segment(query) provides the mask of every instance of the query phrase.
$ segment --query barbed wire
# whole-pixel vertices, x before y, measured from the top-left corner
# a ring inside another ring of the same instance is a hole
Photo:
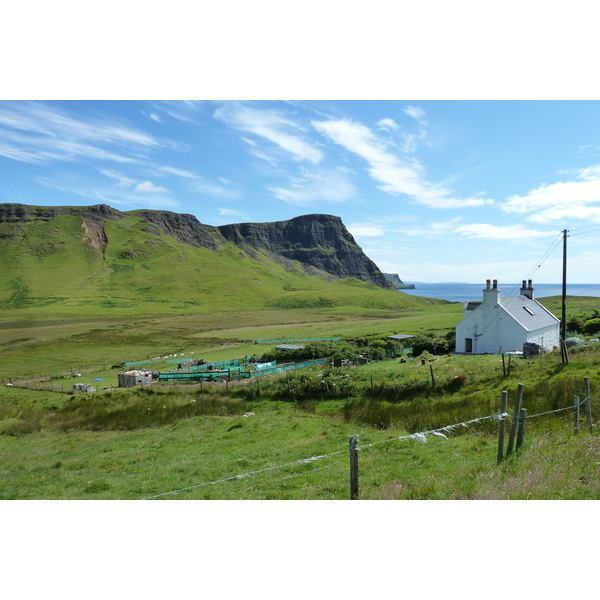
[[[387,443],[394,441],[409,439],[413,439],[426,444],[426,435],[430,434],[437,436],[446,437],[443,432],[452,433],[454,429],[461,426],[466,427],[470,424],[490,419],[494,419],[499,420],[508,416],[508,413],[500,413],[498,414],[492,415],[454,424],[422,432],[418,432],[404,436],[400,436],[386,440],[374,442],[357,447],[358,450],[369,448],[376,445]]]
[[[311,458],[302,459],[281,465],[266,468],[246,473],[236,475],[222,479],[195,485],[143,498],[140,500],[148,500],[158,498],[164,496],[171,495],[197,488],[220,483],[237,479],[241,479],[262,473],[302,463],[307,463],[311,462],[339,454],[347,450],[340,450],[328,454],[310,457]]]
[[[582,400],[576,405],[569,406],[533,415],[527,415],[526,418],[528,419],[549,414],[555,413],[568,410],[574,410],[575,406],[579,407],[586,403],[588,399],[589,400],[600,400],[597,398],[593,397],[589,397]]]
[[[477,418],[429,430],[369,443],[357,447],[356,450],[364,450],[377,445],[389,443],[396,441],[411,439],[423,443],[427,443],[427,434],[446,438],[446,433],[453,433],[457,427],[468,427],[468,425],[492,419],[497,420],[505,420],[512,417],[509,413],[505,412]],[[349,451],[345,449],[322,455],[319,455],[275,466],[257,470],[191,486],[143,498],[140,500],[149,500],[176,494],[198,488],[253,476],[258,474],[292,466],[303,463],[308,463],[344,453]],[[284,477],[277,481],[281,481],[332,467],[342,462],[338,461],[329,465],[308,471]],[[574,405],[532,415],[527,415],[527,419],[568,410],[574,410]],[[588,400],[600,400],[591,396],[580,401],[577,406],[581,406]]]

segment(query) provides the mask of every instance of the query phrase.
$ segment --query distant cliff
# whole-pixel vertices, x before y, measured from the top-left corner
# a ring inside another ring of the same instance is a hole
[[[148,242],[136,238],[136,230],[155,237],[165,234],[185,244],[218,252],[223,245],[234,244],[252,258],[258,259],[261,252],[287,269],[300,268],[310,275],[326,275],[329,279],[354,278],[388,290],[394,287],[372,260],[367,257],[346,228],[339,217],[320,214],[305,215],[290,220],[266,223],[249,223],[214,226],[203,224],[192,215],[156,210],[138,210],[122,212],[106,205],[83,207],[50,207],[15,204],[0,204],[0,238],[12,237],[15,244],[29,223],[42,222],[51,226],[53,219],[64,216],[81,218],[81,240],[90,248],[104,254],[110,242],[105,226],[106,220],[115,221],[127,219],[128,225],[132,217],[138,219],[138,226],[130,232],[132,236],[127,242],[128,247],[120,252],[121,258],[139,258],[148,254]],[[54,236],[53,249],[62,241]]]
[[[397,289],[415,289],[415,284],[409,284],[403,283],[397,274],[384,274],[384,277]]]
[[[268,223],[247,223],[221,226],[217,228],[227,240],[239,246],[260,250],[265,250],[274,255],[293,261],[297,261],[308,267],[313,267],[341,279],[352,277],[389,290],[393,287],[372,260],[367,257],[343,224],[340,218],[332,215],[312,214],[294,218],[290,220]]]

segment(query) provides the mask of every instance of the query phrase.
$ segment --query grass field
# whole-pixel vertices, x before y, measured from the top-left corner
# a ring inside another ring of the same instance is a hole
[[[568,366],[555,353],[535,360],[513,361],[511,373],[505,377],[498,356],[462,357],[444,356],[424,365],[418,359],[383,361],[348,370],[327,368],[291,373],[245,384],[157,385],[132,390],[114,389],[119,369],[110,365],[162,357],[155,365],[167,369],[166,355],[219,360],[263,353],[274,345],[255,344],[253,340],[343,336],[370,333],[429,333],[443,337],[461,317],[460,304],[424,304],[399,312],[384,309],[334,308],[249,311],[232,320],[229,314],[67,320],[3,325],[0,353],[0,493],[2,499],[260,499],[344,499],[348,497],[348,435],[360,436],[360,499],[470,499],[595,498],[599,495],[597,469],[600,459],[597,431],[573,434],[572,411],[528,420],[526,442],[521,452],[497,466],[497,420],[489,418],[498,412],[501,390],[508,390],[511,404],[519,381],[525,383],[524,404],[530,415],[572,406],[573,395],[583,396],[583,377],[589,377],[593,395],[600,396],[600,353],[593,346],[573,355]],[[427,435],[425,444],[405,436],[483,417],[487,418],[442,436]],[[99,394],[72,395],[69,390],[74,382],[101,380]],[[36,381],[40,390],[6,386],[10,379]],[[465,386],[455,384],[455,375],[467,375]],[[600,402],[593,401],[594,415],[600,408]]]

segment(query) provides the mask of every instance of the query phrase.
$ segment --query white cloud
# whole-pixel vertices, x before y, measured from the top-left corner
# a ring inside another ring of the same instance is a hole
[[[343,202],[356,196],[356,189],[339,171],[319,170],[317,171],[303,171],[303,177],[293,178],[291,184],[288,188],[278,187],[268,188],[276,197],[290,204],[305,205],[315,202]]]
[[[149,181],[144,181],[137,184],[133,190],[136,193],[162,193],[170,191],[163,187],[155,185],[155,184]]]
[[[99,172],[109,178],[117,180],[115,187],[122,188],[127,188],[132,187],[135,183],[135,181],[122,175],[119,173],[103,169],[99,169]]]
[[[468,225],[462,225],[455,228],[455,232],[466,237],[491,240],[515,240],[526,241],[532,238],[538,238],[550,236],[556,236],[556,231],[548,232],[528,229],[521,225],[499,226],[488,224],[472,224]]]
[[[409,105],[402,111],[411,117],[423,124],[426,124],[426,121],[423,120],[426,115],[425,111],[420,108]]]
[[[158,170],[167,173],[185,178],[197,179],[199,177],[191,172],[171,167],[167,166],[158,167]]]
[[[354,237],[379,237],[385,235],[383,228],[376,226],[350,225],[346,227]]]
[[[162,147],[160,143],[151,136],[123,124],[112,118],[75,118],[67,114],[63,109],[32,102],[6,102],[0,108],[0,154],[12,159],[32,163],[40,163],[54,161],[63,161],[74,162],[82,158],[114,161],[124,163],[139,163],[139,153]],[[128,155],[133,148],[135,155]]]
[[[384,118],[382,119],[376,123],[377,127],[384,130],[389,132],[392,130],[396,130],[400,127],[398,125],[393,119],[389,118]]]
[[[596,207],[592,207],[580,205],[575,205],[567,207],[555,207],[546,209],[539,212],[528,217],[528,221],[534,223],[566,222],[572,219],[586,220],[592,223],[600,223],[600,206]]]
[[[591,178],[593,171],[589,168],[581,171],[580,175],[585,179],[581,181],[575,181],[559,182],[548,185],[543,185],[522,196],[516,195],[511,196],[501,207],[504,212],[520,214],[536,213],[527,218],[530,222],[549,222],[555,220],[562,220],[571,218],[582,219],[588,218],[592,215],[596,217],[598,212],[585,207],[590,204],[596,204],[600,206],[600,178]]]
[[[479,197],[457,198],[451,196],[451,191],[437,185],[430,184],[423,179],[423,170],[420,164],[402,160],[390,152],[386,143],[375,135],[368,127],[343,118],[343,120],[313,121],[312,126],[331,140],[357,155],[368,163],[368,171],[372,178],[379,183],[378,188],[393,195],[404,194],[413,197],[417,202],[436,208],[460,208],[481,206],[493,203],[493,200]]]
[[[316,164],[324,159],[324,154],[301,134],[306,129],[277,110],[259,110],[240,104],[227,104],[215,110],[214,117],[239,130],[251,133],[270,142],[293,156],[295,160]],[[249,138],[243,138],[247,143]]]

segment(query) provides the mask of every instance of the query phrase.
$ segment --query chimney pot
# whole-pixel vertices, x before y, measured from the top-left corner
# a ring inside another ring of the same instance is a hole
[[[493,282],[493,289],[497,289],[498,284],[498,280],[494,279]]]
[[[486,282],[486,289],[490,289],[491,280],[489,279],[487,279]]]

